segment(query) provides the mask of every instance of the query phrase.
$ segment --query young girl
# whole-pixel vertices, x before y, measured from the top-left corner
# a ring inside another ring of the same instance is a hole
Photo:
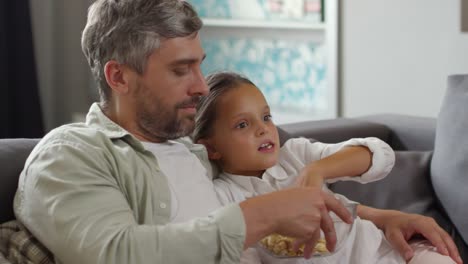
[[[235,73],[223,72],[207,76],[207,83],[211,92],[202,100],[197,108],[196,125],[193,136],[194,141],[205,145],[208,151],[209,158],[217,163],[222,171],[219,178],[214,181],[219,200],[224,204],[240,202],[251,197],[288,187],[298,183],[307,186],[322,186],[323,182],[329,183],[338,180],[352,180],[364,183],[381,179],[389,173],[394,163],[394,153],[387,144],[376,138],[354,139],[338,144],[312,143],[305,138],[290,139],[280,148],[278,132],[272,121],[269,106],[260,90],[249,80]],[[368,263],[407,263],[388,242],[382,231],[371,222],[357,217],[351,226],[339,221],[334,222],[338,240],[335,252],[328,256],[307,260],[298,258],[290,260],[286,263]],[[455,263],[451,258],[438,253],[427,241],[412,244],[415,254],[410,263]],[[250,263],[284,263],[284,259],[275,259],[249,248],[243,256],[243,263]],[[334,196],[346,205],[354,204],[340,194]]]

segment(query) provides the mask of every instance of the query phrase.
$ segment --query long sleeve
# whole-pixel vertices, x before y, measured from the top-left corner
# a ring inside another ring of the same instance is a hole
[[[385,177],[390,172],[394,165],[395,160],[395,156],[393,151],[389,145],[378,138],[370,137],[368,138],[355,138],[339,143],[333,144],[329,144],[318,142],[311,143],[308,139],[303,138],[299,138],[288,140],[283,147],[282,164],[284,168],[300,168],[309,163],[329,156],[337,152],[346,147],[353,146],[366,146],[372,153],[372,164],[368,171],[357,177],[350,177],[346,176],[327,181],[329,183],[341,180],[350,180],[365,183],[379,180]]]
[[[58,263],[97,263],[101,264],[140,263],[234,263],[239,261],[245,237],[245,225],[240,206],[233,204],[222,208],[203,218],[199,218],[189,222],[176,224],[168,223],[170,204],[167,183],[164,178],[152,173],[159,170],[149,160],[141,157],[125,144],[119,143],[116,148],[119,152],[111,153],[104,147],[97,147],[91,143],[85,144],[70,141],[60,142],[49,140],[53,142],[36,150],[29,158],[20,178],[19,188],[15,201],[15,212],[20,221],[54,254]]]

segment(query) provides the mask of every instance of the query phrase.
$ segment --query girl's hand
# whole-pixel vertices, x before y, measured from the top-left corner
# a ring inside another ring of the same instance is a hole
[[[309,165],[302,169],[296,182],[296,186],[309,187],[315,187],[322,188],[322,187],[324,180],[323,174],[319,172],[320,171],[316,169],[315,170],[313,166]]]

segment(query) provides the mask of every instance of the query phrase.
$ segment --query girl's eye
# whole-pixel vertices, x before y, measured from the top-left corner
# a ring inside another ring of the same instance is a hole
[[[241,129],[246,128],[248,124],[246,123],[248,122],[242,121],[244,122],[240,122],[240,123],[236,125],[236,128],[240,128]]]
[[[270,114],[266,114],[268,115],[265,115],[263,119],[265,120],[263,121],[271,121],[272,119],[272,115]]]

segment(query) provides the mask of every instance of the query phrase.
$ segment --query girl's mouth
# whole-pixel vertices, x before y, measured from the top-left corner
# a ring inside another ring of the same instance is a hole
[[[257,149],[260,151],[264,152],[268,152],[274,149],[274,144],[271,142],[268,142],[261,144],[259,148]]]

